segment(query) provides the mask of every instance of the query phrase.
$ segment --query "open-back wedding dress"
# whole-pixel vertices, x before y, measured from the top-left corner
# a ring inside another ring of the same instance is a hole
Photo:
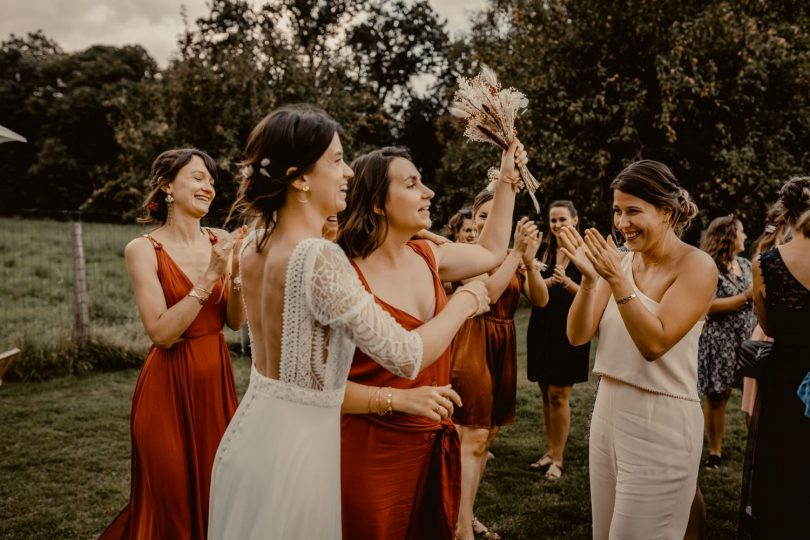
[[[261,375],[252,365],[249,386],[220,444],[214,464],[210,496],[209,539],[337,539],[341,538],[340,475],[340,409],[355,345],[397,375],[412,378],[420,371],[423,346],[420,336],[403,328],[375,302],[373,296],[364,289],[344,252],[334,243],[321,239],[306,239],[299,243],[291,254],[286,270],[279,375],[278,380]],[[245,239],[245,246],[252,243],[255,232]],[[246,297],[257,292],[242,290]]]

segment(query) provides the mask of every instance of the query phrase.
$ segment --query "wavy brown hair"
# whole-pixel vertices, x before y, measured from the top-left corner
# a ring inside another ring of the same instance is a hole
[[[288,190],[293,181],[312,170],[316,163],[329,147],[336,133],[340,131],[340,125],[320,108],[305,103],[279,107],[262,119],[249,135],[238,179],[240,183],[236,199],[231,208],[228,219],[235,214],[240,215],[244,222],[252,223],[258,220],[265,232],[257,243],[257,251],[261,251],[266,243],[276,220],[276,212],[285,205]]]
[[[412,159],[407,149],[400,147],[385,147],[360,156],[352,162],[351,167],[354,172],[354,178],[350,181],[346,199],[346,209],[338,214],[339,228],[337,242],[350,258],[364,258],[381,246],[387,236],[388,226],[385,205],[390,184],[389,168],[392,161],[397,158]]]
[[[700,245],[700,249],[709,254],[714,260],[719,271],[724,274],[728,273],[730,265],[734,261],[736,256],[735,245],[738,228],[742,226],[740,221],[733,215],[726,215],[712,220]]]
[[[173,182],[180,170],[185,166],[196,156],[202,160],[208,172],[215,181],[217,177],[217,165],[213,158],[205,152],[195,148],[185,148],[181,149],[173,149],[162,152],[152,163],[148,185],[150,189],[142,204],[143,213],[136,221],[141,224],[147,224],[154,223],[165,224],[168,214],[168,206],[165,200],[166,194],[163,188]]]

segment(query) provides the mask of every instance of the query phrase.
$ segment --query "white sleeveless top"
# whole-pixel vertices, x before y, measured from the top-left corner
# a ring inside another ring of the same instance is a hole
[[[599,325],[599,336],[593,373],[603,375],[650,392],[692,401],[700,401],[697,388],[698,380],[697,374],[699,339],[705,320],[698,321],[679,342],[657,360],[649,361],[644,358],[633,341],[618,310],[615,300],[611,295]],[[626,274],[637,296],[636,301],[641,301],[650,312],[657,315],[660,305],[642,293],[635,284],[632,272],[633,253],[627,253],[622,261],[622,269]]]

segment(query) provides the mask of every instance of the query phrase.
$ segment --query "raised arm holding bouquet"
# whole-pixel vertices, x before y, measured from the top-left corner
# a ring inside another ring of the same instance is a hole
[[[454,101],[449,110],[451,114],[466,121],[465,136],[471,140],[493,144],[506,151],[516,138],[515,120],[528,105],[528,101],[523,93],[513,88],[502,88],[494,72],[483,64],[481,73],[471,79],[459,77],[459,87],[454,97]],[[524,164],[519,169],[519,178],[514,179],[520,187],[525,187],[538,213],[539,205],[534,194],[540,185]]]

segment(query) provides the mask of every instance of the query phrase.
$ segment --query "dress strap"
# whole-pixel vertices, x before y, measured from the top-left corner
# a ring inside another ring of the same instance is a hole
[[[162,244],[155,239],[149,234],[147,233],[148,234],[143,234],[142,236],[148,239],[152,244],[155,249],[161,249],[163,248]]]

